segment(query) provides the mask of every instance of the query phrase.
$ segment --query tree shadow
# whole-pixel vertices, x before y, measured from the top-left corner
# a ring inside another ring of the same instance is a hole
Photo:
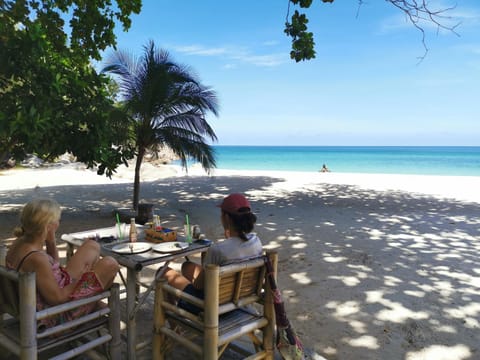
[[[282,187],[282,178],[234,176],[186,176],[142,183],[140,199],[152,204],[167,226],[182,226],[185,213],[189,214],[192,223],[200,224],[207,237],[215,240],[223,237],[217,205],[227,193],[240,192],[248,194],[259,220],[256,229],[266,248],[278,250],[280,256],[278,279],[289,317],[304,343],[329,359],[475,359],[479,358],[480,278],[480,205],[401,192],[378,192],[344,185],[313,184],[294,191]],[[91,224],[110,226],[113,221],[112,209],[130,206],[133,190],[130,184],[48,187],[0,193],[1,234],[3,238],[6,225],[24,204],[33,197],[45,196],[68,199],[62,215],[61,232],[71,232],[91,228]]]
[[[319,352],[331,359],[351,358],[354,353],[356,359],[408,359],[414,357],[429,359],[475,359],[479,357],[480,271],[478,255],[480,249],[479,204],[469,204],[398,192],[373,192],[349,186],[321,185],[314,191],[299,191],[272,202],[268,226],[273,234],[280,226],[274,218],[282,219],[282,227],[288,226],[285,234],[276,237],[284,254],[279,269],[280,281],[283,273],[290,277],[287,288],[283,287],[289,313],[301,336]],[[320,329],[314,334],[309,333],[313,329]]]

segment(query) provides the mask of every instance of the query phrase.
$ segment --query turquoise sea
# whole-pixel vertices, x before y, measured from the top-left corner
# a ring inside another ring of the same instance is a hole
[[[480,176],[480,147],[412,147],[394,146],[390,147],[380,146],[275,146],[214,146],[218,169],[267,170],[294,171],[318,171],[324,163],[332,172],[347,173],[401,174],[440,175]]]

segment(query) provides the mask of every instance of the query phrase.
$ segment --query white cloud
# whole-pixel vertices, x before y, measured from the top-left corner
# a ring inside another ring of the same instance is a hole
[[[462,26],[475,26],[480,24],[480,13],[479,11],[475,9],[458,7],[459,8],[452,9],[451,11],[451,15],[452,19],[454,19],[462,23]]]
[[[248,52],[243,52],[245,53],[231,54],[232,59],[238,60],[242,62],[252,64],[258,66],[271,67],[280,65],[286,62],[285,54],[277,54],[259,55],[255,55]]]
[[[288,62],[288,56],[284,53],[273,53],[260,55],[256,54],[249,49],[242,47],[206,47],[202,45],[196,45],[178,46],[173,46],[173,50],[189,55],[205,56],[214,57],[219,57],[231,61],[225,65],[225,68],[234,68],[239,65],[231,62],[232,60],[237,61],[242,63],[246,63],[261,67],[273,67]]]
[[[219,48],[213,47],[215,48],[207,48],[200,45],[189,45],[187,46],[175,46],[174,49],[178,52],[184,53],[189,55],[212,56],[216,56],[221,55],[227,53],[227,49],[219,47]]]

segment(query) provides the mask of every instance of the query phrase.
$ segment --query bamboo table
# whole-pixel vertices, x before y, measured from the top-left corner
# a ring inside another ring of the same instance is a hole
[[[126,289],[127,326],[127,355],[129,360],[136,360],[136,352],[137,348],[141,348],[147,344],[137,344],[136,339],[136,313],[138,309],[142,304],[155,285],[155,280],[163,275],[170,261],[187,256],[206,252],[211,243],[211,240],[199,240],[193,242],[189,247],[171,254],[162,254],[151,250],[146,252],[133,254],[120,254],[112,251],[112,247],[122,242],[102,243],[101,250],[101,256],[110,256],[116,259],[120,265],[127,269],[127,277],[126,281],[120,273]],[[115,226],[110,228],[94,229],[86,231],[61,235],[61,239],[67,243],[67,258],[73,254],[74,247],[79,247],[85,239],[93,237],[97,234],[101,237],[115,235]],[[156,272],[155,276],[150,284],[146,286],[147,290],[141,294],[141,299],[138,289],[138,275],[145,266],[156,264],[162,264]],[[137,225],[139,241],[143,241],[144,237],[143,227]]]

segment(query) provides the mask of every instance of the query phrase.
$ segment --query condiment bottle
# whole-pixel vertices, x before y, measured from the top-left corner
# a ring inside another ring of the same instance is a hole
[[[160,231],[162,230],[161,222],[160,217],[159,215],[156,215],[155,220],[154,227],[155,225],[155,231],[159,232]]]
[[[130,242],[136,242],[137,240],[137,231],[135,222],[135,218],[131,218],[130,224],[129,239]]]

